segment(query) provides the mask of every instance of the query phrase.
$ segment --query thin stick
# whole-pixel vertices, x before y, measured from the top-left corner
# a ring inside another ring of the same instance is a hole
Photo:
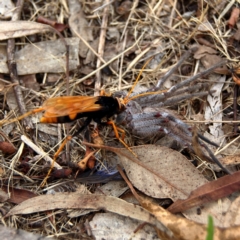
[[[142,34],[134,43],[134,44],[122,52],[111,59],[107,62],[100,57],[96,52],[89,44],[85,39],[74,30],[73,30],[74,32],[80,39],[95,55],[101,59],[104,64],[97,69],[93,71],[89,74],[82,78],[76,81],[75,79],[69,82],[74,82],[74,85],[76,85],[82,82],[95,74],[96,74],[96,72],[102,69],[107,66],[114,61],[130,50],[140,42],[138,41],[142,38]],[[115,71],[114,73],[117,75],[117,74]]]
[[[234,90],[233,105],[233,114],[234,112],[233,120],[236,121],[237,119],[237,104],[238,90],[239,88],[237,84],[234,86]],[[238,127],[235,123],[234,125],[234,132],[235,136],[237,133]]]
[[[106,32],[108,23],[108,18],[109,10],[108,12],[109,6],[108,8],[109,0],[106,0],[105,3],[106,7],[104,9],[102,20],[100,36],[99,39],[98,54],[97,65],[96,63],[97,70],[100,66],[102,61],[101,60],[103,57],[105,45]],[[101,87],[101,72],[100,70],[96,72],[96,76],[95,87],[94,96],[98,96],[99,95],[99,91]]]
[[[42,158],[46,160],[46,162],[52,165],[54,162],[54,165],[53,166],[58,169],[62,169],[62,167],[58,164],[56,162],[55,163],[53,159],[48,156],[48,153],[45,152],[36,145],[28,138],[24,135],[22,135],[21,138],[21,140],[37,153],[42,156]]]
[[[125,32],[128,26],[130,20],[133,14],[133,13],[135,10],[139,2],[139,0],[134,0],[133,5],[131,9],[131,11],[126,22],[120,39],[121,41],[122,39],[125,34]]]
[[[19,84],[19,79],[17,71],[17,66],[15,58],[15,40],[14,38],[7,40],[7,59],[9,72],[12,83],[16,84],[13,88],[17,104],[21,114],[23,114],[26,112],[27,112],[26,106],[24,102],[24,98],[20,87]],[[23,0],[18,0],[14,12],[13,11],[12,21],[16,21],[20,19],[20,15],[24,2]],[[31,122],[26,119],[25,122],[25,124],[29,126],[31,128],[33,127]]]

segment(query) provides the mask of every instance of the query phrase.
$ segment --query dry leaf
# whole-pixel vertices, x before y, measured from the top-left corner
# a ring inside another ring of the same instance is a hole
[[[80,11],[75,13],[70,16],[69,21],[69,26],[72,32],[73,36],[76,36],[75,32],[79,34],[86,42],[90,42],[94,41],[93,32],[93,27],[89,27],[88,22],[86,19],[85,15],[81,9]],[[79,53],[82,58],[86,58],[87,54],[89,50],[83,42],[81,40],[79,48]]]
[[[40,91],[40,85],[37,81],[36,79],[36,75],[35,74],[31,74],[29,75],[24,75],[19,77],[21,85],[29,89],[31,89],[35,91]]]
[[[146,224],[135,233],[134,230],[138,228],[140,226],[141,222],[127,218],[111,213],[97,213],[89,223],[91,227],[91,231],[96,240],[109,239],[129,239],[133,240],[148,239],[156,240],[159,239],[157,236],[156,232],[153,227],[147,224]]]
[[[133,147],[132,150],[139,156],[136,159],[127,149],[111,148],[120,158],[126,172],[133,185],[146,194],[155,198],[170,198],[175,201],[178,199],[182,199],[187,198],[190,193],[202,185],[208,182],[200,173],[181,153],[165,147],[150,145],[144,145],[146,146]],[[212,215],[216,226],[222,226],[223,222],[222,214],[226,212],[231,202],[227,199],[222,199],[222,208],[220,209],[217,202],[205,204],[201,210],[201,214],[198,213],[197,208],[193,208],[182,213],[189,219],[202,223],[207,223],[208,215]]]
[[[222,124],[221,122],[223,117],[222,106],[222,101],[221,96],[222,88],[226,79],[226,76],[220,76],[216,74],[211,74],[211,82],[215,82],[210,89],[210,91],[214,91],[212,93],[207,96],[207,100],[208,104],[206,107],[205,112],[205,118],[206,120],[217,121],[210,125],[209,127],[210,131],[210,135],[208,132],[204,133],[204,137],[205,136],[210,140],[220,145],[224,140],[224,133],[222,129]]]
[[[95,193],[98,194],[103,194],[109,196],[113,196],[118,197],[120,196],[129,189],[125,182],[123,181],[111,181],[107,183],[96,189]]]
[[[239,226],[240,224],[240,196],[233,201],[224,219],[224,227],[232,227]]]
[[[12,143],[5,141],[0,141],[0,150],[4,153],[8,154],[12,154],[16,152],[16,149]]]
[[[38,16],[37,21],[37,22],[49,25],[56,29],[57,31],[61,32],[68,27],[68,25],[60,23],[57,22],[48,18],[42,16]]]
[[[234,7],[232,10],[231,15],[228,21],[228,24],[230,28],[233,28],[236,24],[239,18],[240,10],[238,7]]]
[[[120,215],[129,217],[140,221],[149,223],[156,227],[167,234],[167,235],[171,236],[171,232],[151,215],[148,211],[145,211],[142,207],[129,203],[117,198],[108,196],[100,195],[94,195],[74,193],[59,193],[52,195],[43,195],[33,198],[27,200],[21,203],[9,211],[6,217],[17,214],[28,214],[36,212],[43,211],[58,209],[91,209],[100,210],[102,209],[111,212],[116,213]]]
[[[217,55],[217,51],[211,47],[205,45],[201,45],[197,48],[199,49],[194,53],[194,58],[196,59],[200,59],[202,64],[203,64],[206,69],[211,67],[215,64],[221,61],[222,61],[222,59],[221,57]],[[226,66],[223,66],[223,67],[215,69],[214,71],[215,73],[224,74],[228,74],[229,72]]]
[[[10,193],[10,197],[8,201],[13,203],[18,204],[26,200],[37,196],[38,195],[28,190],[15,188],[4,186],[2,186],[3,191],[8,192]]]
[[[26,37],[25,36],[34,34],[38,33],[42,32],[41,33],[49,31],[52,31],[52,28],[50,26],[43,24],[34,22],[26,21],[0,21],[0,40],[4,40],[12,38]]]
[[[223,157],[221,160],[221,162],[225,165],[236,165],[240,164],[240,154],[235,154],[237,155],[232,155]]]
[[[5,1],[0,1],[0,13],[1,19],[6,19],[11,18],[13,14],[13,10],[15,7],[15,6],[11,0],[3,0]]]
[[[205,225],[199,224],[182,217],[176,216],[170,213],[166,210],[151,201],[144,199],[141,203],[143,207],[147,209],[160,221],[173,232],[174,239],[181,240],[193,240],[206,239],[207,231],[207,226]],[[235,240],[240,239],[240,227],[224,229],[216,227],[215,220],[214,222],[214,240]]]
[[[0,190],[0,203],[2,203],[8,200],[9,199],[9,195],[4,191],[1,189]]]
[[[137,192],[132,187],[130,182],[128,182],[129,187],[136,198],[142,206],[150,212],[158,219],[162,222],[172,231],[173,235],[172,239],[179,239],[177,240],[184,239],[182,240],[206,239],[207,232],[206,225],[195,223],[179,216],[175,216],[164,209],[147,196],[143,197],[137,194]],[[235,228],[224,230],[216,227],[214,222],[214,240],[227,239],[239,239],[236,237],[240,235],[240,233],[235,232]],[[164,235],[166,233],[156,230],[158,235],[160,239],[170,239]],[[229,238],[224,238],[227,236]]]
[[[116,152],[119,156],[126,172],[133,185],[146,194],[155,198],[170,198],[174,201],[186,198],[191,191],[208,182],[196,168],[180,153],[171,149],[170,148],[152,145],[146,145],[142,146],[131,148],[138,155],[138,162],[131,161],[133,157],[130,155],[128,150],[123,148]]]
[[[32,44],[28,44],[20,50],[15,53],[16,62],[17,64],[18,74],[21,75],[40,73],[45,72],[43,73],[50,72],[66,72],[66,57],[65,55],[66,51],[66,47],[61,39],[57,39],[59,40],[42,42]],[[79,38],[70,38],[65,40],[69,46],[69,70],[75,70],[79,64],[78,50],[79,44]],[[5,60],[1,62],[0,67],[0,73],[8,73],[7,61]]]
[[[217,200],[230,195],[231,194],[239,190],[240,190],[240,172],[237,172],[231,175],[227,175],[216,180],[208,183],[191,192],[190,196],[187,199],[183,200],[178,200],[169,207],[168,210],[173,213],[181,212],[193,207],[202,205],[208,202]]]

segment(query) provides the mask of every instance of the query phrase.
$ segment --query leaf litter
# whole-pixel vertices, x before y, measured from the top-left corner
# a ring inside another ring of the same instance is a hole
[[[89,150],[94,154],[96,166],[83,172],[76,167],[78,162],[84,158],[86,148],[81,140],[92,141],[89,132],[73,138],[70,144],[70,163],[68,155],[62,153],[58,159],[59,166],[65,171],[66,176],[58,178],[54,173],[43,190],[39,186],[49,167],[46,162],[54,153],[65,135],[65,127],[34,125],[34,129],[28,129],[19,122],[1,127],[2,140],[17,148],[21,147],[16,155],[3,149],[1,154],[2,190],[13,196],[2,198],[2,212],[9,212],[2,221],[5,225],[62,239],[75,238],[91,239],[96,238],[112,239],[118,236],[126,238],[206,239],[208,214],[214,218],[214,239],[239,239],[239,228],[239,186],[238,174],[239,164],[239,140],[236,129],[238,122],[238,94],[234,98],[235,85],[232,78],[237,82],[239,47],[239,7],[235,1],[225,1],[209,3],[197,1],[151,1],[106,1],[100,2],[86,1],[84,5],[77,1],[53,1],[24,2],[18,20],[11,1],[7,1],[5,6],[0,5],[0,20],[1,58],[0,70],[1,92],[1,119],[11,119],[20,114],[13,95],[8,93],[17,84],[9,82],[8,52],[4,50],[11,39],[15,39],[16,45],[14,51],[18,74],[22,75],[21,82],[27,82],[21,86],[27,110],[41,105],[45,100],[54,96],[75,95],[85,95],[92,96],[102,89],[115,94],[125,95],[131,88],[144,63],[152,56],[151,62],[142,72],[140,83],[141,87],[131,95],[162,90],[169,92],[155,95],[147,95],[128,103],[125,116],[118,115],[126,132],[125,140],[137,155],[137,159],[126,149],[116,147],[122,146],[115,139],[110,128],[99,126],[99,137],[104,141],[104,147]],[[126,191],[131,194],[123,182],[110,183],[114,180],[123,181],[115,168],[117,163],[121,164],[130,181],[144,200],[140,201],[141,207],[121,199],[122,194]],[[200,157],[207,155],[211,159],[211,154],[204,147],[205,143],[225,166],[231,165],[232,175],[227,175]],[[220,145],[218,148],[200,141],[196,149],[191,145],[198,144],[190,139],[195,124],[199,134]],[[228,63],[204,75],[175,89],[178,84],[226,59]],[[69,67],[66,63],[66,46],[54,29],[60,27],[66,42],[70,45],[69,58]],[[160,203],[169,198],[173,203],[167,210],[160,207],[155,201]],[[179,67],[177,64],[187,51],[197,46],[197,51],[192,51]],[[166,136],[169,144],[172,148],[154,145]],[[89,192],[84,194],[76,189],[83,185]],[[181,212],[183,216],[174,215],[169,212],[173,207],[175,212]],[[74,123],[68,127],[71,133],[78,125]],[[64,213],[73,208],[82,212]],[[198,154],[193,150],[201,148],[204,154]],[[38,222],[44,222],[38,228],[32,228]],[[37,23],[40,16],[46,24]],[[28,136],[25,146],[21,141]],[[171,76],[162,80],[172,70]],[[40,119],[34,115],[35,123]],[[147,223],[155,227],[150,229]],[[95,213],[100,210],[105,213]]]

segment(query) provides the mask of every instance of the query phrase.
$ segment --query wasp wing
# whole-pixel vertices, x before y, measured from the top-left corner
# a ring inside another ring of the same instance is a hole
[[[60,97],[50,98],[43,103],[42,108],[45,110],[44,117],[49,118],[56,117],[60,117],[69,115],[74,114],[86,112],[93,112],[101,109],[103,107],[99,104],[96,104],[97,100],[98,102],[99,97],[79,96],[64,96]]]

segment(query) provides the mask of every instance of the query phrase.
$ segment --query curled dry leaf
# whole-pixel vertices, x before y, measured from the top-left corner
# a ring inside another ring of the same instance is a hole
[[[68,169],[55,169],[51,174],[52,177],[59,179],[66,178],[70,176],[72,172],[72,169],[66,168]]]
[[[79,160],[78,165],[79,169],[83,171],[86,170],[86,169],[88,165],[88,161],[92,159],[92,157],[95,157],[93,156],[95,153],[95,151],[86,151],[85,157],[80,161]],[[90,163],[90,167],[92,166]]]
[[[197,59],[201,60],[201,61],[205,68],[208,68],[221,61],[222,61],[222,59],[218,54],[217,56],[218,52],[213,48],[205,45],[201,45],[197,47],[199,48],[198,49],[194,54],[194,58]],[[225,64],[224,66],[220,68],[216,68],[214,71],[215,73],[224,74],[229,74],[229,72]]]
[[[124,15],[130,12],[133,4],[133,2],[128,0],[127,1],[123,1],[116,9],[116,12],[120,15]]]

